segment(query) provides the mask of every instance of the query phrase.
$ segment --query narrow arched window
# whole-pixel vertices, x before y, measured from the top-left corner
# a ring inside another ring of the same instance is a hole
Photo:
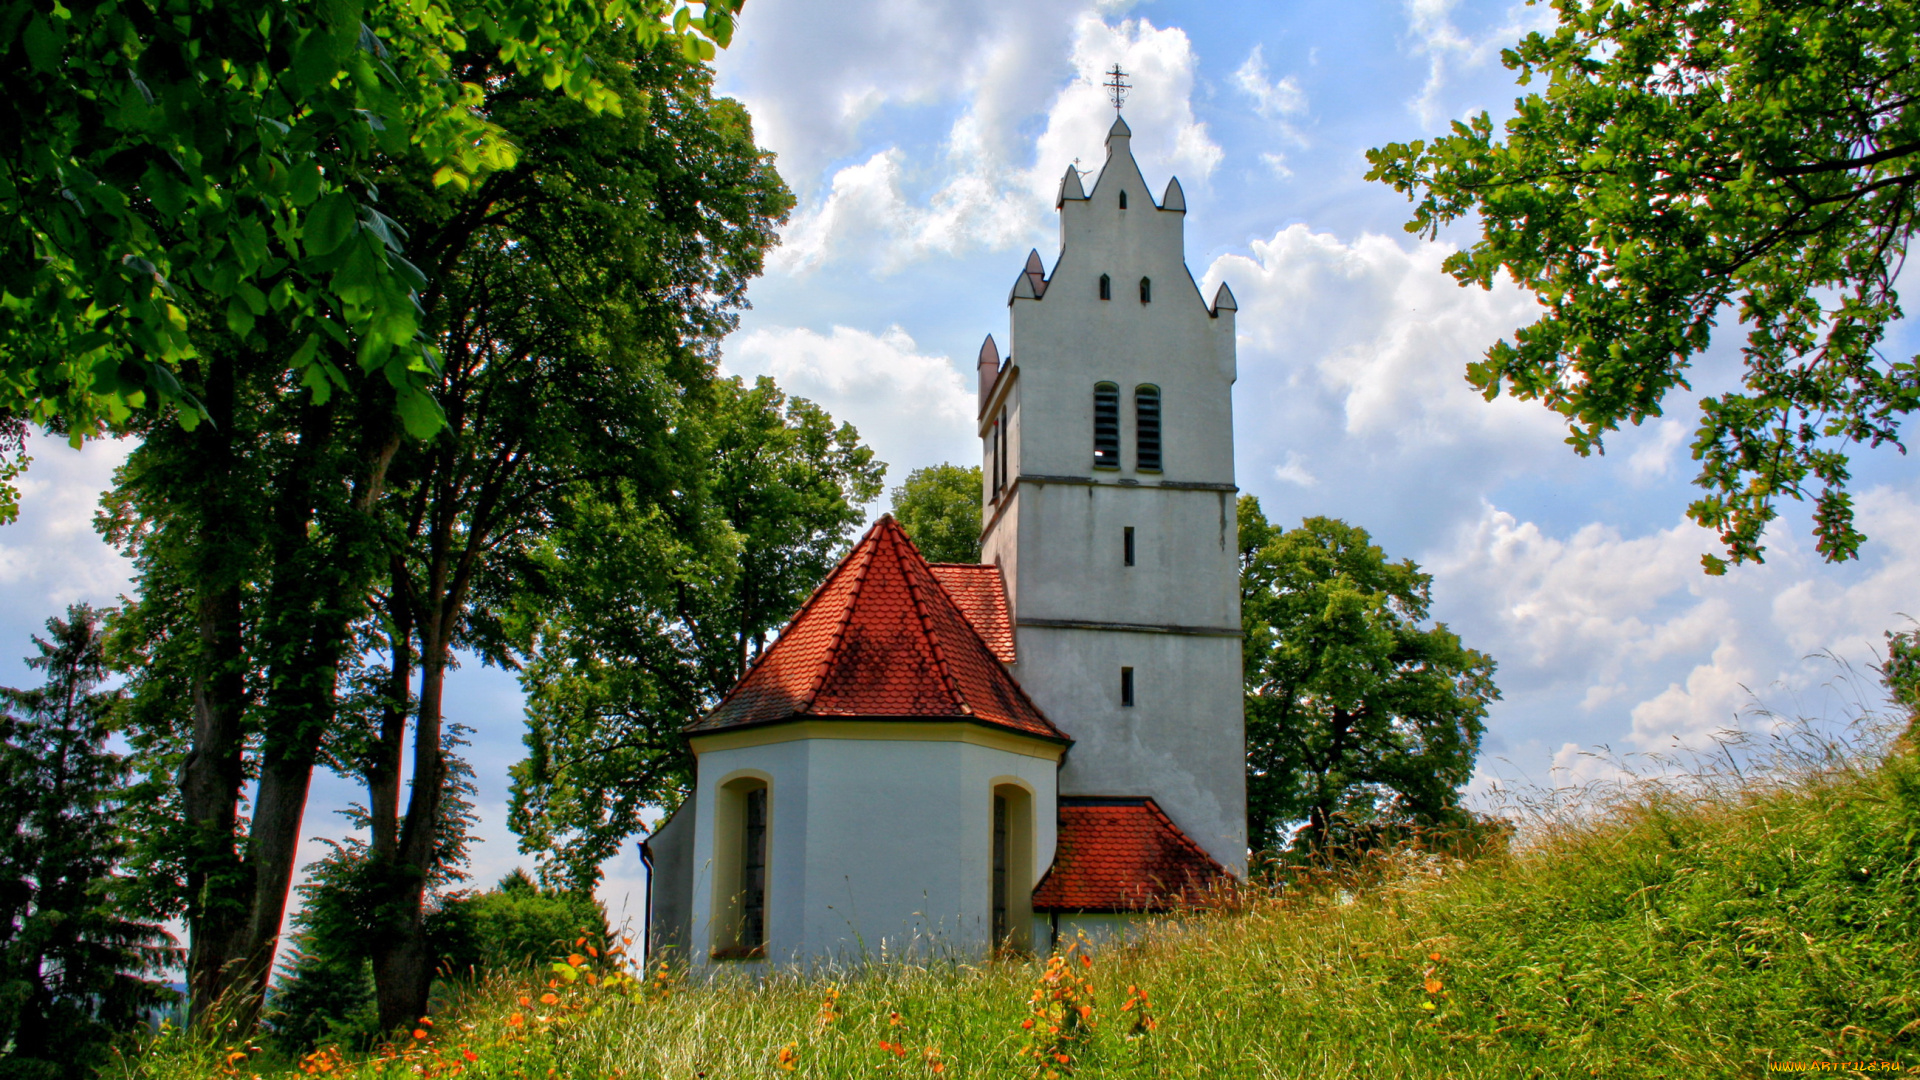
[[[1124,190],[1120,190],[1118,198],[1118,203],[1119,209],[1124,210],[1128,208],[1127,194]]]
[[[1136,450],[1138,470],[1158,472],[1162,469],[1161,403],[1159,388],[1151,385],[1141,385],[1136,388],[1135,396],[1136,412]]]
[[[1151,302],[1151,291],[1150,280],[1146,277],[1142,277],[1139,283],[1139,294],[1140,302],[1144,304]]]
[[[1111,299],[1111,280],[1109,275],[1102,274],[1099,279],[1098,288],[1099,297],[1102,301]]]
[[[1094,391],[1094,469],[1117,469],[1120,465],[1120,428],[1118,410],[1119,387],[1111,382],[1096,383]]]
[[[770,790],[766,779],[744,775],[721,784],[715,801],[716,827],[713,855],[712,959],[719,960],[755,959],[766,955],[768,923],[767,899],[771,819]]]

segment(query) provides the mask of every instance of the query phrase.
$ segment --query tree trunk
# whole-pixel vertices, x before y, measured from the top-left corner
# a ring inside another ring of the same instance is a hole
[[[424,922],[425,892],[437,844],[441,797],[445,775],[441,735],[441,710],[449,641],[442,629],[449,620],[443,616],[422,629],[421,684],[414,731],[414,777],[393,863],[393,899],[399,905],[389,932],[376,938],[373,957],[380,1028],[389,1031],[412,1024],[425,1014],[436,964],[427,940]]]
[[[242,634],[241,581],[249,561],[233,544],[232,530],[242,511],[236,494],[235,387],[231,361],[213,358],[204,394],[211,420],[186,437],[211,496],[201,502],[195,619],[201,648],[191,687],[192,731],[189,751],[180,774],[182,813],[195,845],[187,870],[189,948],[187,970],[190,1021],[197,1025],[218,1019],[241,956],[249,887],[245,867],[235,849],[238,803],[244,778],[242,720],[245,704],[246,659]]]

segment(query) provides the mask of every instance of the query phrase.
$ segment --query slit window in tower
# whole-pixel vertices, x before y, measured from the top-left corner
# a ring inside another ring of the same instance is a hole
[[[1151,291],[1149,278],[1143,276],[1139,283],[1139,294],[1140,302],[1144,304],[1151,302]]]
[[[1104,300],[1111,300],[1111,280],[1109,275],[1102,274],[1099,279],[1098,288],[1099,299]]]
[[[762,948],[766,941],[765,927],[767,788],[762,785],[746,793],[743,835],[744,846],[741,865],[741,903],[740,947],[750,950]]]
[[[1124,527],[1123,534],[1123,547],[1124,565],[1130,567],[1135,565],[1135,527]]]
[[[1135,702],[1135,688],[1134,669],[1130,667],[1121,667],[1121,706],[1126,707],[1133,707]]]
[[[1110,382],[1099,382],[1094,389],[1094,423],[1093,466],[1097,469],[1118,469],[1120,465],[1120,428],[1118,404],[1119,386]]]
[[[1119,192],[1118,203],[1119,209],[1124,210],[1128,208],[1127,193],[1123,190]]]
[[[1136,388],[1136,445],[1137,467],[1139,471],[1159,472],[1162,468],[1161,404],[1159,388],[1151,385],[1141,385]]]

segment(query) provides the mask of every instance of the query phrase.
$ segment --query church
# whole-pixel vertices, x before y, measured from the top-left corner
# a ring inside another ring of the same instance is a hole
[[[1050,270],[1034,251],[1012,286],[1006,356],[989,334],[978,357],[978,429],[983,453],[981,564],[929,564],[889,516],[865,533],[727,697],[684,731],[697,764],[695,790],[641,847],[650,869],[649,946],[706,971],[723,964],[851,962],[896,955],[982,956],[999,949],[1043,952],[1080,931],[1107,935],[1246,871],[1244,739],[1231,394],[1236,375],[1235,300],[1225,284],[1207,301],[1184,263],[1185,194],[1172,178],[1156,200],[1131,152],[1128,125],[1115,119],[1104,165],[1090,183],[1070,165],[1059,187],[1060,251]]]

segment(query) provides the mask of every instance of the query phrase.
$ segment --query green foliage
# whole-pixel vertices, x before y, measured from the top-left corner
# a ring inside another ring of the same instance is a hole
[[[0,1075],[39,1079],[91,1076],[149,1012],[172,1000],[172,992],[155,978],[178,960],[167,933],[134,919],[121,901],[119,864],[128,849],[123,833],[128,763],[106,747],[119,702],[118,693],[99,689],[106,676],[98,614],[84,604],[47,623],[51,639],[33,638],[40,654],[26,662],[47,675],[45,686],[35,690],[0,689],[0,871],[0,1057]]]
[[[1492,658],[1468,648],[1442,623],[1427,628],[1431,578],[1409,560],[1390,563],[1364,530],[1327,518],[1307,518],[1299,528],[1281,533],[1267,522],[1256,499],[1245,495],[1238,501],[1247,734],[1249,842],[1255,850],[1286,848],[1291,828],[1304,821],[1307,827],[1292,844],[1319,849],[1365,844],[1382,829],[1468,825],[1457,797],[1471,776],[1488,705],[1498,698]]]
[[[415,299],[428,280],[401,252],[406,235],[380,208],[377,174],[393,160],[413,161],[439,184],[465,190],[516,161],[515,145],[486,115],[473,60],[492,53],[513,73],[600,110],[618,110],[619,99],[597,78],[587,43],[611,25],[648,43],[671,37],[689,57],[707,59],[730,39],[737,2],[708,3],[697,20],[663,0],[619,0],[585,5],[533,0],[350,0],[310,8],[210,0],[113,0],[72,6],[12,0],[0,5],[0,88],[9,104],[0,130],[0,411],[87,435],[142,408],[171,407],[190,428],[206,413],[179,377],[205,359],[197,334],[224,331],[264,354],[263,368],[324,398],[354,375],[377,374],[398,391],[394,404],[416,435],[430,435],[441,422],[424,390],[435,360],[420,338]]]
[[[540,967],[576,951],[576,943],[582,936],[599,947],[609,938],[604,909],[592,895],[569,891],[541,889],[523,872],[515,869],[492,890],[448,898],[429,919],[429,932],[435,936],[443,970],[458,977],[474,977]]]
[[[914,470],[900,487],[891,490],[892,513],[929,562],[972,563],[979,562],[981,525],[981,467],[963,467],[945,463]]]
[[[1854,558],[1861,542],[1847,489],[1850,456],[1860,444],[1894,443],[1920,396],[1915,360],[1885,357],[1878,346],[1901,313],[1893,285],[1920,212],[1920,6],[1910,1],[1772,4],[1734,0],[1685,5],[1555,0],[1560,25],[1550,34],[1533,33],[1502,57],[1525,83],[1544,76],[1546,91],[1525,96],[1499,139],[1484,112],[1431,143],[1395,144],[1369,152],[1370,178],[1390,183],[1417,203],[1409,230],[1428,234],[1471,213],[1483,237],[1445,263],[1457,279],[1489,287],[1502,271],[1539,296],[1548,314],[1468,367],[1468,379],[1490,399],[1503,392],[1542,401],[1566,416],[1577,452],[1599,449],[1605,432],[1658,415],[1668,392],[1688,389],[1688,367],[1729,313],[1748,326],[1741,389],[1703,398],[1694,449],[1705,494],[1688,508],[1693,520],[1717,530],[1733,563],[1762,558],[1761,536],[1781,496],[1814,499],[1814,530],[1820,552],[1832,561]],[[1708,555],[1708,572],[1722,573],[1728,561]]]
[[[602,863],[641,828],[645,808],[675,806],[691,785],[691,760],[679,731],[727,691],[834,564],[864,515],[860,507],[880,494],[884,469],[849,424],[836,425],[818,405],[786,395],[764,376],[750,387],[738,378],[716,381],[686,422],[705,466],[686,480],[701,487],[699,503],[648,508],[626,499],[577,501],[525,577],[547,583],[545,591],[527,593],[523,610],[528,757],[514,766],[509,821],[524,850],[537,856],[543,882],[591,892]]]

